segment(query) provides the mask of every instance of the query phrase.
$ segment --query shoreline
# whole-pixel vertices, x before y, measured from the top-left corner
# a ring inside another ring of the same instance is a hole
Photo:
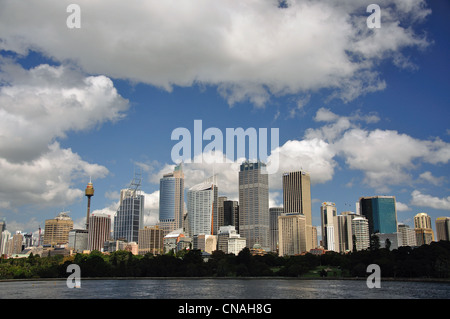
[[[308,281],[312,280],[327,281],[352,280],[368,280],[364,277],[329,277],[325,278],[305,277],[281,277],[274,276],[270,277],[90,277],[80,278],[83,280],[203,280],[201,279],[209,280],[213,279],[214,280],[289,280]],[[381,277],[381,281],[411,282],[428,282],[450,284],[450,278],[403,278],[385,277]],[[68,278],[22,278],[20,279],[0,279],[0,283],[5,282],[34,281],[66,281]]]

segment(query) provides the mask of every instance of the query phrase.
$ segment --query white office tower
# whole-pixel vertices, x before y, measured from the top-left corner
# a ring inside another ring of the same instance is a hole
[[[360,216],[362,217],[356,217],[352,219],[352,239],[353,245],[352,249],[353,251],[353,246],[357,251],[361,250],[368,249],[370,245],[370,241],[369,228],[368,220],[364,217]]]
[[[416,234],[414,229],[409,227],[408,225],[399,222],[398,227],[398,245],[401,246],[409,246],[411,247],[416,246]]]
[[[189,233],[191,237],[202,234],[207,235],[215,235],[214,224],[214,217],[217,217],[217,201],[218,189],[215,182],[215,177],[211,177],[205,181],[190,188],[187,192],[187,205],[189,225]]]
[[[321,217],[322,233],[322,237],[323,247],[327,250],[338,251],[338,249],[335,245],[335,227],[334,223],[337,210],[336,209],[335,203],[327,202],[323,202],[321,208]]]

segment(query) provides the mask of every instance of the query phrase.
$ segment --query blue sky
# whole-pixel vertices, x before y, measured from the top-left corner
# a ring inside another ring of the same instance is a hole
[[[288,8],[277,8],[277,1],[236,3],[232,1],[184,3],[149,1],[145,4],[129,2],[126,6],[119,1],[79,1],[81,28],[69,29],[66,24],[68,1],[31,1],[26,7],[16,1],[3,1],[0,7],[0,169],[2,178],[0,192],[0,216],[6,219],[8,230],[33,232],[64,209],[68,211],[78,227],[83,227],[86,210],[85,187],[91,176],[95,190],[91,210],[113,214],[117,206],[119,191],[130,183],[136,168],[142,171],[142,189],[146,196],[146,225],[157,222],[159,178],[172,168],[171,149],[177,142],[170,139],[175,128],[186,127],[193,135],[194,120],[202,120],[203,128],[217,127],[225,134],[226,128],[279,128],[280,172],[270,176],[270,205],[281,205],[281,175],[282,171],[303,169],[310,172],[312,181],[313,225],[320,226],[320,204],[325,201],[336,202],[338,212],[353,210],[360,196],[393,195],[397,198],[398,221],[412,225],[413,216],[420,212],[427,212],[432,218],[450,216],[449,171],[450,150],[449,101],[450,4],[444,1],[379,1],[381,12],[381,29],[367,29],[367,3],[350,1],[287,1]],[[219,175],[219,193],[237,199],[237,164],[185,165],[186,187],[193,186],[214,171]]]

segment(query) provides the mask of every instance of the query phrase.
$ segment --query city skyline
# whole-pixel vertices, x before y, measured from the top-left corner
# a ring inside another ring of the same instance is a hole
[[[2,4],[0,12],[0,170],[2,177],[0,193],[0,218],[6,218],[7,229],[35,233],[60,212],[68,210],[76,228],[85,228],[87,200],[83,192],[90,177],[96,192],[91,201],[91,212],[114,214],[118,207],[121,189],[127,188],[136,168],[142,169],[142,192],[145,197],[144,226],[157,224],[160,179],[175,168],[170,152],[177,141],[170,139],[175,128],[186,128],[194,135],[194,120],[202,120],[204,128],[215,127],[225,132],[227,128],[279,128],[280,171],[269,176],[269,208],[283,205],[281,173],[304,170],[311,175],[312,225],[320,226],[320,205],[324,202],[335,202],[338,213],[354,210],[360,197],[387,195],[396,197],[398,222],[413,226],[413,217],[422,211],[431,216],[434,231],[436,218],[450,215],[449,182],[450,138],[449,119],[450,83],[445,71],[449,69],[449,24],[444,13],[450,10],[448,3],[417,1],[408,6],[396,6],[393,1],[380,1],[382,23],[379,29],[366,29],[366,5],[347,3],[341,6],[321,1],[314,5],[301,1],[288,2],[288,8],[277,8],[273,2],[238,5],[225,1],[220,5],[204,4],[203,8],[171,7],[156,2],[144,8],[116,3],[96,5],[81,0],[81,29],[69,29],[66,25],[68,3],[32,2],[26,11],[14,2]],[[197,184],[217,173],[219,194],[238,201],[238,175],[240,160],[236,158],[233,164],[190,163],[184,166],[185,190]],[[169,13],[179,19],[179,26],[157,16],[154,12]],[[110,12],[117,21],[106,21],[102,12]],[[136,30],[135,37],[129,37],[127,30]],[[167,41],[156,36],[163,33]],[[315,31],[307,28],[308,21]]]

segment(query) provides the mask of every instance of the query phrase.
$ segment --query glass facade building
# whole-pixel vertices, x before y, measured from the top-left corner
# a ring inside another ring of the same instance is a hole
[[[367,218],[369,226],[369,231],[371,235],[377,233],[397,233],[397,217],[395,201],[395,196],[375,196],[373,197],[361,197],[359,201],[361,215]]]
[[[182,168],[182,164],[176,166],[173,172],[165,175],[160,180],[159,218],[160,224],[165,231],[167,233],[183,227],[184,203],[184,176]]]
[[[121,190],[121,196],[120,205],[114,220],[114,239],[119,240],[124,240],[128,242],[138,242],[139,229],[143,228],[144,200],[144,196],[139,194],[139,191],[131,189]]]

